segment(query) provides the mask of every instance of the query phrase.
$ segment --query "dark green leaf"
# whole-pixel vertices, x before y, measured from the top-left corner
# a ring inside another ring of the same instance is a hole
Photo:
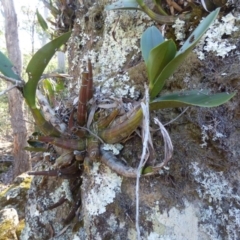
[[[38,8],[36,11],[37,18],[40,25],[45,32],[48,28],[47,22],[46,22],[42,16],[38,11]]]
[[[187,106],[211,107],[215,107],[225,103],[231,99],[235,94],[235,93],[230,94],[226,93],[219,93],[211,95],[209,91],[195,90],[191,90],[193,91],[189,91],[173,93],[160,97],[156,99],[150,103],[150,109],[153,110],[161,109],[166,108],[173,108]]]
[[[21,79],[19,75],[18,75],[14,69],[14,67],[10,60],[0,51],[0,72],[1,72],[7,77],[13,78],[14,79],[19,80]]]
[[[166,66],[158,77],[153,86],[150,86],[150,95],[151,99],[152,99],[158,95],[158,94],[162,89],[165,83],[166,79],[172,75],[174,71],[178,68],[183,61],[188,55],[192,50],[211,24],[216,18],[218,14],[220,9],[219,8],[209,14],[205,19],[203,19],[199,26],[193,32],[188,39],[177,53],[175,58]]]
[[[143,34],[142,35],[140,44],[142,53],[142,55],[147,66],[147,64],[149,56],[151,50],[160,44],[164,42],[164,39],[161,33],[155,26],[150,26],[152,27],[147,28]]]
[[[55,53],[61,46],[67,42],[72,32],[68,32],[50,42],[36,52],[30,61],[27,67],[26,71],[28,74],[29,79],[25,86],[24,87],[24,96],[30,108],[35,108],[35,101],[36,89],[41,76],[42,75],[44,70],[48,64],[50,60]]]
[[[162,71],[167,64],[173,59],[176,53],[177,49],[175,44],[173,40],[169,40],[162,43],[156,47],[152,49],[148,58],[147,64],[148,76],[150,83],[150,89],[152,84],[153,85],[158,76]]]
[[[36,148],[43,148],[45,145],[46,144],[35,140],[29,140],[27,141],[30,146]]]

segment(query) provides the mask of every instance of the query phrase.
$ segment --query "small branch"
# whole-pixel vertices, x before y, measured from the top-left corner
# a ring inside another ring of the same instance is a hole
[[[10,87],[6,89],[1,92],[0,91],[0,96],[3,95],[11,90],[16,87],[19,87],[16,85],[12,85],[14,86],[10,86]]]
[[[25,83],[23,80],[19,80],[11,78],[5,76],[0,74],[0,78],[1,78],[9,82],[10,82],[16,86],[14,87],[20,87],[20,88],[24,87]]]

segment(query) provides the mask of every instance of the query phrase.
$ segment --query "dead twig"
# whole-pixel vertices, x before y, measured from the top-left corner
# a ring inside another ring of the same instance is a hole
[[[156,118],[154,118],[155,123],[159,125],[163,138],[164,142],[164,158],[163,162],[153,167],[152,166],[153,172],[157,172],[158,171],[166,165],[171,158],[173,153],[173,147],[170,136],[169,135],[167,131],[161,122]]]
[[[8,77],[5,76],[0,74],[0,78],[1,78],[7,81],[12,83],[13,84],[17,87],[21,87],[20,88],[24,87],[25,83],[23,80],[19,80]]]
[[[189,108],[188,106],[187,108],[182,111],[177,117],[168,122],[162,125],[165,126],[166,126],[172,123],[182,116]]]
[[[149,126],[150,122],[149,109],[149,92],[147,87],[145,83],[145,103],[142,102],[141,104],[143,115],[142,138],[143,136],[143,146],[141,158],[137,171],[136,184],[136,192],[135,190],[136,198],[136,218],[135,223],[137,234],[137,240],[141,240],[140,230],[139,221],[139,188],[140,180],[142,169],[144,166],[149,156],[149,151],[148,144],[152,145],[151,137],[150,132]]]
[[[1,92],[0,91],[0,95],[3,95],[14,88],[19,87],[16,85],[12,85],[14,86],[10,86],[10,87],[6,89]]]

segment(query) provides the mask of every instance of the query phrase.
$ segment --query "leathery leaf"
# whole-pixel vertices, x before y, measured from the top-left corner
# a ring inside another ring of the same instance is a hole
[[[1,72],[7,77],[13,78],[14,79],[19,80],[21,79],[19,75],[14,71],[14,67],[10,60],[0,51],[0,72]]]
[[[141,49],[142,55],[146,64],[147,65],[149,57],[151,50],[157,46],[165,41],[164,38],[161,33],[155,26],[150,26],[152,27],[147,28],[142,35],[140,43],[140,47]]]
[[[212,12],[204,19],[202,21],[189,37],[184,44],[177,53],[174,59],[168,63],[161,73],[160,73],[155,82],[154,85],[150,86],[150,95],[151,99],[152,99],[158,95],[158,94],[162,89],[165,83],[166,79],[172,75],[175,70],[179,67],[198,42],[202,36],[207,30],[212,23],[216,18],[217,17],[220,10],[220,8],[219,8]]]
[[[176,53],[177,49],[175,44],[173,40],[169,40],[167,41],[166,41],[156,47],[152,49],[148,58],[147,65],[148,77],[150,84],[150,89],[152,84],[153,85],[155,81],[158,76],[162,71],[167,64],[173,59]]]
[[[30,61],[27,67],[26,71],[28,75],[29,79],[25,86],[23,90],[26,101],[30,108],[36,108],[35,99],[36,95],[36,91],[38,83],[44,70],[55,53],[61,46],[67,42],[72,32],[68,32],[55,39],[44,46],[36,52]]]
[[[150,103],[150,108],[151,110],[155,110],[165,108],[172,108],[188,106],[210,107],[215,107],[225,103],[231,99],[235,94],[236,93],[227,94],[229,93],[222,93],[210,94],[209,91],[196,90],[192,90],[190,91],[178,92],[169,94],[155,99],[155,100]]]

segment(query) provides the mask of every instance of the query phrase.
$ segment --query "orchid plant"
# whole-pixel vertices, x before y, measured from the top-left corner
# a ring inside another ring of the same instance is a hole
[[[77,109],[72,109],[67,125],[67,129],[61,128],[59,123],[54,125],[55,116],[52,115],[48,120],[44,117],[42,108],[41,110],[36,101],[36,97],[37,87],[45,68],[57,49],[67,42],[72,33],[68,32],[55,39],[43,47],[33,56],[28,65],[26,71],[28,75],[28,81],[25,83],[13,70],[13,66],[6,56],[0,53],[0,71],[20,89],[32,114],[36,124],[43,135],[37,136],[35,141],[49,143],[63,150],[55,163],[55,169],[28,173],[34,175],[60,176],[66,178],[72,178],[78,176],[84,171],[82,162],[93,161],[101,161],[108,165],[111,169],[126,177],[131,177],[135,178],[137,175],[137,169],[125,165],[115,156],[109,151],[105,151],[102,147],[104,143],[114,144],[124,141],[140,126],[143,118],[143,112],[141,105],[142,100],[130,111],[120,116],[120,108],[114,109],[104,117],[98,117],[97,108],[91,107],[91,99],[94,98],[93,93],[93,86],[92,65],[90,59],[88,62],[88,70],[82,73],[82,83],[79,92]],[[176,46],[173,40],[166,40],[155,26],[149,27],[142,35],[141,44],[142,55],[146,65],[147,69],[149,84],[149,93],[150,97],[149,106],[150,111],[168,108],[173,108],[190,106],[209,107],[215,107],[225,103],[233,97],[234,93],[224,93],[210,94],[210,91],[204,90],[192,90],[181,92],[169,93],[165,95],[160,95],[166,81],[183,62],[195,46],[219,13],[218,8],[207,16],[193,32],[178,51]],[[156,174],[164,164],[160,164],[142,169],[142,176]],[[51,100],[53,93],[46,83],[46,87],[51,93]]]
[[[90,114],[90,108],[86,105],[93,96],[92,69],[91,61],[88,64],[88,71],[82,73],[82,84],[79,91],[79,103],[76,111],[78,116],[75,118],[73,113],[70,117],[67,130],[61,130],[49,121],[47,121],[36,103],[36,92],[39,81],[47,64],[58,48],[67,41],[70,36],[70,31],[55,39],[42,48],[33,56],[26,69],[29,79],[26,84],[20,80],[20,77],[13,72],[11,63],[2,53],[0,57],[0,69],[5,76],[16,79],[16,83],[22,82],[22,92],[27,104],[31,111],[37,125],[44,136],[39,136],[37,141],[47,142],[72,152],[76,150],[81,151],[86,150],[86,155],[94,160],[101,159],[113,169],[126,176],[135,177],[135,170],[125,172],[118,166],[117,162],[112,161],[113,157],[111,153],[107,152],[101,147],[102,143],[107,143],[112,144],[121,142],[128,138],[141,124],[143,114],[140,102],[130,111],[119,117],[119,109],[113,109],[111,113],[107,116],[96,120],[87,125],[87,121]],[[146,64],[149,82],[149,91],[150,97],[149,110],[157,110],[165,108],[173,108],[189,106],[210,107],[218,106],[226,102],[232,98],[235,94],[224,93],[210,94],[210,91],[204,90],[192,90],[180,92],[169,93],[165,95],[159,95],[168,77],[170,77],[188,55],[217,16],[220,10],[218,9],[208,15],[193,32],[178,51],[173,39],[165,40],[160,31],[154,26],[147,28],[143,34],[141,40],[141,47],[143,58]],[[74,162],[74,155],[70,154],[68,161],[70,163]],[[66,136],[65,131],[72,133]]]

